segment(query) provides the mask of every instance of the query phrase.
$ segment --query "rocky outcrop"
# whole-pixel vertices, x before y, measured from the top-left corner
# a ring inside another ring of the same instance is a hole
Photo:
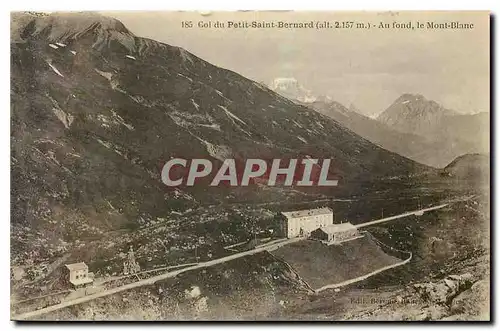
[[[489,282],[485,280],[480,280],[473,284],[470,289],[463,291],[452,300],[450,308],[452,313],[457,314],[475,315],[482,317],[486,317],[489,310]]]
[[[470,273],[466,273],[459,275],[451,275],[437,282],[424,283],[414,284],[413,287],[420,296],[423,301],[429,303],[424,310],[425,316],[424,320],[448,320],[452,321],[461,320],[489,320],[489,301],[490,285],[488,279],[478,279],[478,277]],[[432,311],[440,313],[432,315]]]
[[[469,273],[459,275],[452,275],[447,277],[436,283],[431,282],[429,283],[421,283],[413,285],[418,294],[419,293],[422,298],[432,303],[443,304],[450,304],[453,299],[462,291],[471,287],[474,281],[474,276]]]

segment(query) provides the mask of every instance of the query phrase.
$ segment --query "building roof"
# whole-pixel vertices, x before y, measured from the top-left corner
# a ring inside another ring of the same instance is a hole
[[[88,266],[83,262],[79,262],[77,263],[70,264],[64,265],[71,271],[80,270],[84,269],[88,269]]]
[[[84,277],[86,278],[74,279],[72,279],[71,278],[70,283],[76,286],[91,283],[93,282],[93,279],[88,277]]]
[[[332,234],[340,232],[342,232],[350,230],[355,230],[357,229],[354,225],[349,222],[345,222],[345,223],[336,224],[332,224],[318,229],[326,233]]]
[[[292,218],[298,218],[310,216],[315,216],[319,215],[332,214],[333,211],[329,208],[325,207],[321,208],[311,209],[286,212],[282,212],[283,215],[289,219]]]

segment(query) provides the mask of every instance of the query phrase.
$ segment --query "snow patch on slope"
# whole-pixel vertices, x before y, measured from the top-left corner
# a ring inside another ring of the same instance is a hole
[[[53,108],[52,110],[57,117],[63,124],[67,129],[70,128],[71,124],[73,123],[74,117],[73,115],[65,113],[63,110],[57,108]]]
[[[221,133],[221,129],[219,124],[199,124],[200,125],[198,126],[205,127],[216,130],[216,131],[220,131]]]
[[[291,121],[298,127],[300,128],[304,128],[303,127],[301,124],[294,120]]]
[[[205,144],[207,151],[209,155],[221,161],[223,161],[229,158],[231,158],[232,154],[232,151],[230,147],[223,145],[216,145],[209,142],[198,137],[197,138],[204,144]]]
[[[199,107],[200,108],[198,104],[192,99],[190,99],[192,103],[196,109],[198,111],[199,111]]]
[[[191,82],[193,82],[193,78],[192,80],[191,78],[180,73],[177,73],[177,75],[186,79],[190,81]]]
[[[174,111],[167,114],[177,125],[187,129],[198,126],[205,127],[219,131],[221,131],[220,127],[210,115],[206,113],[204,114],[183,112],[176,109]]]
[[[49,95],[47,95],[47,98],[49,98],[53,104],[53,108],[52,109],[53,112],[56,116],[63,124],[67,129],[70,128],[70,127],[73,122],[75,117],[71,114],[66,112],[61,109],[57,101]]]
[[[184,62],[190,62],[192,65],[194,62],[190,54],[185,50],[181,48],[179,48],[179,51],[182,58]]]
[[[134,129],[135,128],[131,125],[125,122],[121,116],[117,114],[114,110],[110,110],[113,116],[113,119],[118,123],[126,127],[128,130],[133,131]]]
[[[233,119],[234,119],[245,125],[248,125],[245,122],[231,112],[225,107],[221,105],[218,105],[218,107],[225,111],[226,114]]]
[[[113,74],[109,72],[105,72],[100,70],[96,68],[94,70],[99,74],[110,81],[111,81]]]
[[[220,105],[218,105],[218,107],[225,111],[226,114],[231,120],[236,127],[244,133],[249,136],[251,136],[251,133],[246,130],[239,125],[235,120],[241,123],[246,126],[248,124],[242,120],[231,112],[225,107]]]
[[[117,79],[113,79],[113,73],[102,71],[98,69],[95,68],[94,70],[100,75],[105,78],[110,82],[110,85],[113,90],[116,90],[122,93],[127,94],[126,91],[125,91],[119,87],[119,83]],[[131,95],[130,97],[135,101],[139,103],[139,101],[135,100]]]
[[[303,137],[299,136],[297,136],[298,139],[307,144],[307,142]]]
[[[62,77],[64,77],[61,73],[51,62],[52,61],[47,60],[46,62],[54,72],[58,75]]]

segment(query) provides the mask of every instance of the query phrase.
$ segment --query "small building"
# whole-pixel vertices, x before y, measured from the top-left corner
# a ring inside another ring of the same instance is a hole
[[[313,230],[333,224],[333,211],[329,208],[323,207],[325,208],[320,208],[286,212],[281,212],[279,221],[280,223],[280,228],[282,235],[288,238],[298,237],[301,236],[308,237]]]
[[[75,287],[80,287],[84,286],[93,282],[93,279],[89,273],[87,265],[83,262],[78,262],[80,263],[76,263],[65,265],[69,272],[69,282]]]
[[[311,232],[311,238],[327,243],[338,243],[349,240],[354,239],[360,236],[357,227],[347,221],[346,223],[334,224],[319,228]]]

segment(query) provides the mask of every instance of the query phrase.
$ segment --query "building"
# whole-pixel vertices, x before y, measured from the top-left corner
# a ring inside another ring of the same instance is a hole
[[[333,211],[329,208],[316,208],[318,209],[301,210],[281,213],[280,222],[280,228],[282,235],[288,238],[298,237],[301,236],[308,237],[313,230],[333,224]]]
[[[319,240],[326,243],[339,243],[360,237],[358,230],[352,223],[346,222],[347,223],[336,224],[332,224],[325,227],[322,227],[312,231],[310,237],[313,239]]]
[[[93,282],[91,275],[88,270],[88,266],[83,262],[78,262],[80,263],[76,263],[65,265],[69,272],[69,282],[75,287],[79,287],[84,286]]]

